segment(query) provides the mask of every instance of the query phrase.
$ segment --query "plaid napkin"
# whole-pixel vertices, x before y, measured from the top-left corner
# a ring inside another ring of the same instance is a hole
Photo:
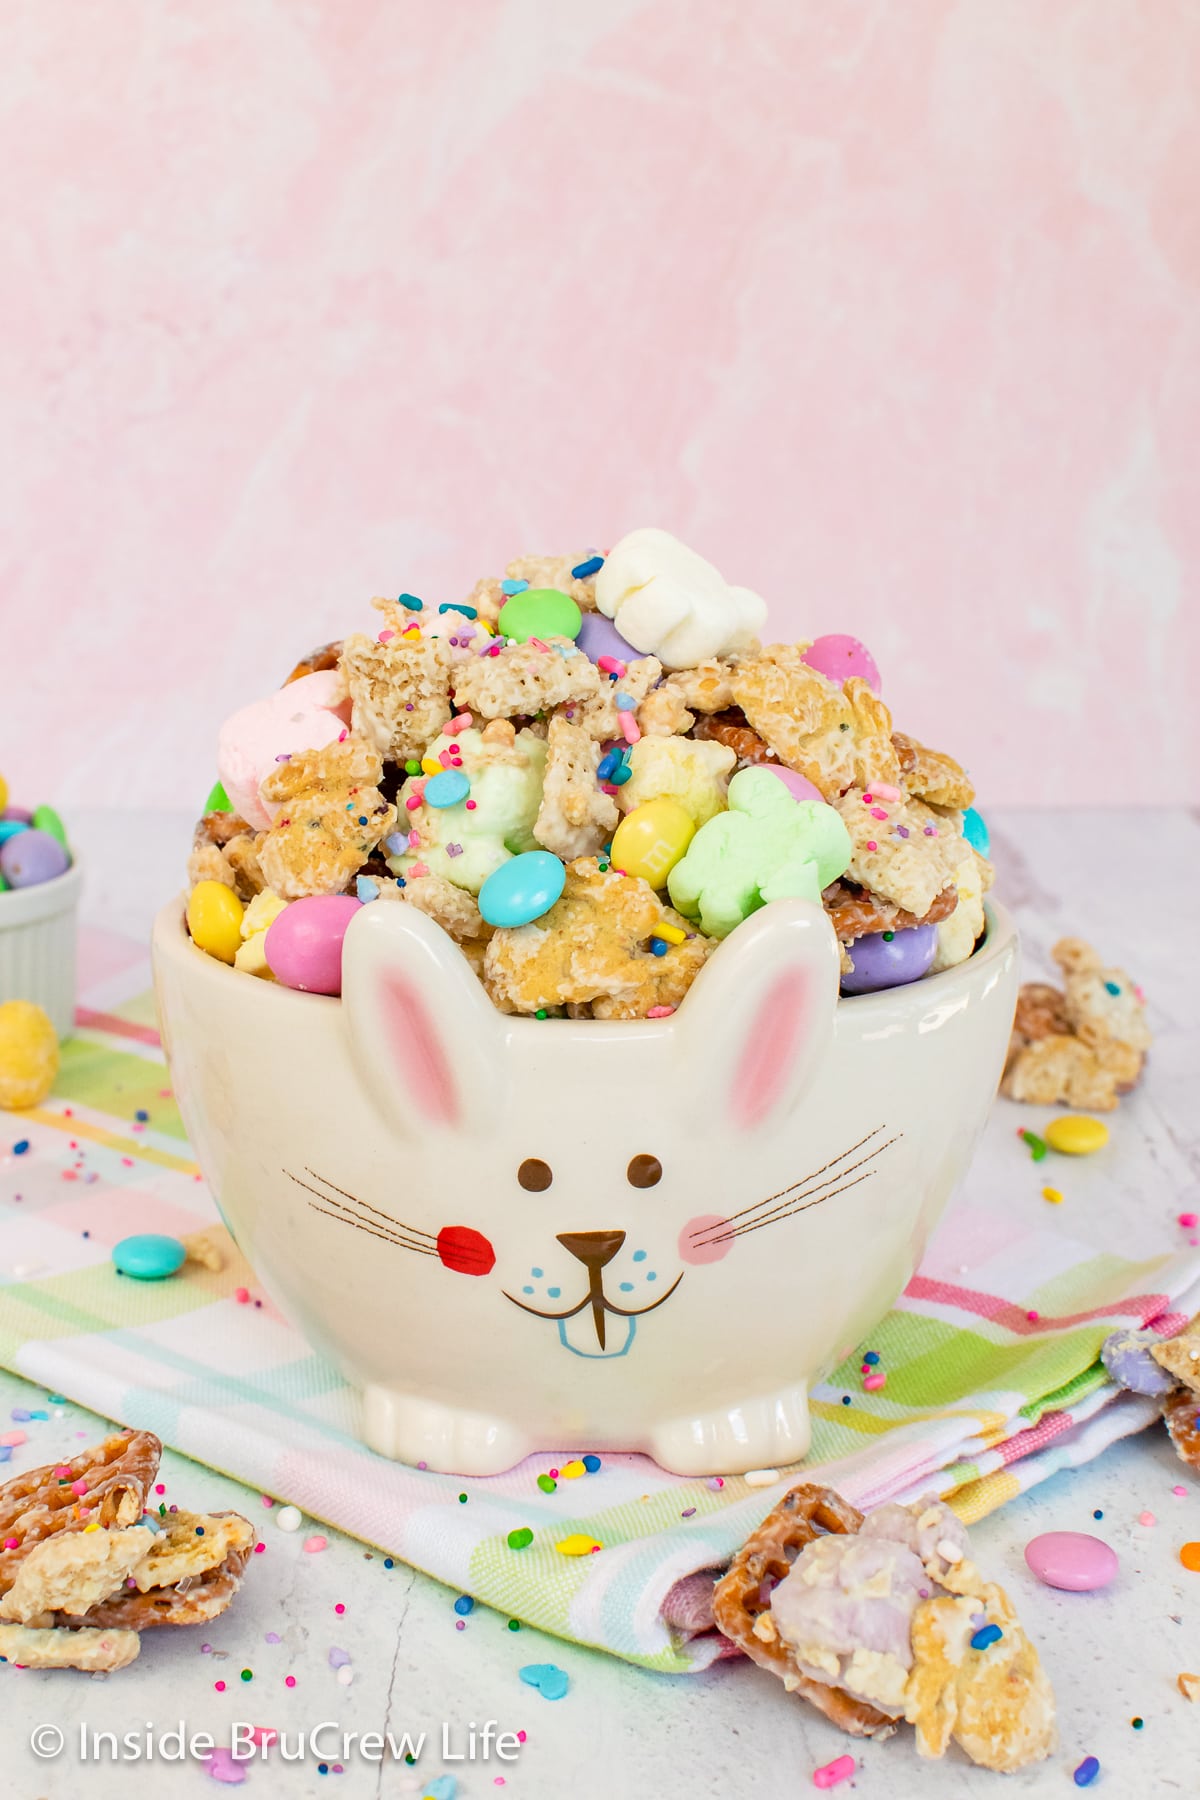
[[[381,1460],[357,1440],[358,1397],[277,1313],[230,1242],[219,1274],[189,1265],[181,1277],[153,1284],[118,1278],[109,1249],[134,1231],[183,1235],[217,1221],[171,1097],[141,960],[110,963],[79,1015],[52,1100],[29,1113],[0,1115],[0,1364],[102,1414],[151,1429],[181,1453],[285,1500],[525,1622],[664,1672],[696,1670],[721,1653],[722,1640],[704,1629],[706,1584],[689,1578],[724,1563],[796,1475],[792,1469],[769,1487],[671,1477],[643,1456],[605,1454],[593,1473],[576,1457],[543,1453],[498,1478],[452,1478]],[[1120,1323],[1176,1330],[1192,1309],[1182,1298],[1200,1274],[1200,1252],[1128,1262],[1047,1230],[1020,1229],[1002,1214],[956,1207],[905,1293],[863,1346],[812,1393],[813,1445],[805,1466],[861,1506],[940,1493],[968,1523],[1064,1467],[1085,1462],[1156,1416],[1152,1403],[1116,1393],[1098,1360],[1100,1342]],[[603,1546],[592,1555],[566,1556],[555,1545],[577,1533]],[[513,1551],[506,1538],[515,1527],[532,1528],[532,1545]],[[541,1492],[536,1476],[555,1470],[557,1489]],[[28,1464],[34,1443],[12,1453]],[[864,1371],[887,1376],[867,1389]]]

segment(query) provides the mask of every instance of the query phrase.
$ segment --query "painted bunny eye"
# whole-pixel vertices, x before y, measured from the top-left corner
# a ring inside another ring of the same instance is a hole
[[[648,1154],[639,1154],[631,1159],[627,1169],[627,1179],[633,1187],[641,1189],[649,1188],[657,1184],[662,1176],[662,1165],[656,1157]]]
[[[518,1170],[517,1178],[520,1186],[528,1192],[543,1192],[551,1186],[553,1179],[552,1171],[547,1163],[539,1159],[527,1158],[521,1164]]]

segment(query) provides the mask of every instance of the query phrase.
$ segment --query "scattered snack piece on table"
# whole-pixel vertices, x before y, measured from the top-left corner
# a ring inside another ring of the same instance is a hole
[[[48,1016],[40,1006],[25,1000],[10,1000],[0,1005],[0,1108],[18,1110],[39,1106],[50,1092],[59,1069],[59,1049],[57,1035]]]
[[[761,647],[766,605],[663,530],[634,530],[606,553],[519,556],[458,599],[435,604],[410,593],[373,600],[377,623],[302,657],[279,692],[240,710],[220,730],[216,782],[196,829],[189,865],[188,925],[197,948],[255,978],[329,995],[340,992],[342,934],[357,905],[400,901],[422,909],[452,936],[500,1009],[542,1017],[661,1018],[676,1008],[716,942],[771,899],[801,895],[823,905],[841,946],[845,994],[895,986],[965,962],[985,933],[986,832],[961,765],[894,729],[870,651],[847,635]]]
[[[69,1668],[109,1672],[127,1666],[139,1654],[140,1631],[158,1625],[206,1622],[221,1613],[236,1594],[255,1540],[254,1528],[239,1515],[174,1512],[163,1519],[146,1509],[163,1447],[149,1432],[124,1431],[64,1462],[30,1470],[0,1488],[0,1658],[30,1668]]]
[[[1200,1315],[1195,1316],[1177,1335],[1164,1339],[1152,1331],[1124,1331],[1111,1333],[1102,1346],[1101,1358],[1112,1380],[1128,1391],[1161,1400],[1164,1421],[1180,1459],[1200,1471]]]
[[[1065,1104],[1092,1111],[1109,1111],[1138,1083],[1151,1042],[1142,990],[1123,969],[1103,966],[1098,953],[1080,939],[1067,937],[1055,945],[1051,953],[1064,978],[1061,990],[1043,982],[1022,985],[1001,1091],[1014,1100],[1044,1105]]]
[[[940,1502],[882,1506],[866,1517],[826,1487],[802,1485],[790,1490],[743,1546],[714,1590],[713,1611],[717,1626],[749,1655],[853,1736],[887,1737],[903,1719],[915,1726],[919,1754],[940,1758],[952,1739],[979,1765],[1006,1773],[1047,1757],[1054,1746],[1054,1700],[1050,1685],[1003,1589],[984,1581],[971,1560],[962,1522]]]

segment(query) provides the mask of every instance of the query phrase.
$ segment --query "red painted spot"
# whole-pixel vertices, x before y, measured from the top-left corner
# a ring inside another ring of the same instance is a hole
[[[438,1255],[445,1266],[455,1272],[479,1276],[486,1275],[494,1267],[496,1259],[492,1244],[484,1235],[470,1227],[460,1226],[447,1226],[440,1231],[437,1238]]]

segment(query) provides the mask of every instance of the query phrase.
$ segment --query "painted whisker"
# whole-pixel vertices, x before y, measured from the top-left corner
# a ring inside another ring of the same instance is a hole
[[[330,1188],[366,1211],[373,1213],[393,1224],[399,1224],[391,1216],[338,1186],[312,1169],[306,1166],[305,1173],[311,1176],[325,1187]],[[417,1236],[428,1238],[434,1242],[433,1234],[408,1225],[402,1225],[400,1228]]]
[[[429,1234],[417,1234],[413,1229],[374,1208],[367,1209],[375,1218],[364,1216],[289,1171],[283,1171],[290,1179],[323,1204],[313,1208],[345,1223],[350,1223],[407,1249],[437,1256],[436,1240],[420,1241]]]
[[[896,1136],[872,1150],[857,1162],[840,1169],[825,1181],[809,1186],[816,1176],[844,1161],[878,1133],[872,1133],[838,1157],[783,1190],[731,1216],[719,1225],[710,1225],[693,1235],[692,1241],[697,1244],[717,1242],[730,1235],[729,1228],[744,1229],[751,1224],[771,1222],[778,1217],[786,1217],[799,1201],[805,1201],[875,1160],[900,1139]]]
[[[710,1243],[717,1243],[739,1238],[767,1225],[773,1225],[815,1206],[820,1205],[871,1178],[877,1171],[869,1170],[864,1174],[816,1199],[808,1199],[775,1216],[755,1221],[706,1240]]]
[[[437,1254],[435,1250],[407,1242],[394,1234],[375,1229],[350,1216],[340,1213],[334,1213],[310,1200],[307,1205],[313,1210],[339,1222],[353,1227],[375,1237],[381,1241],[421,1254],[437,1258]]]

